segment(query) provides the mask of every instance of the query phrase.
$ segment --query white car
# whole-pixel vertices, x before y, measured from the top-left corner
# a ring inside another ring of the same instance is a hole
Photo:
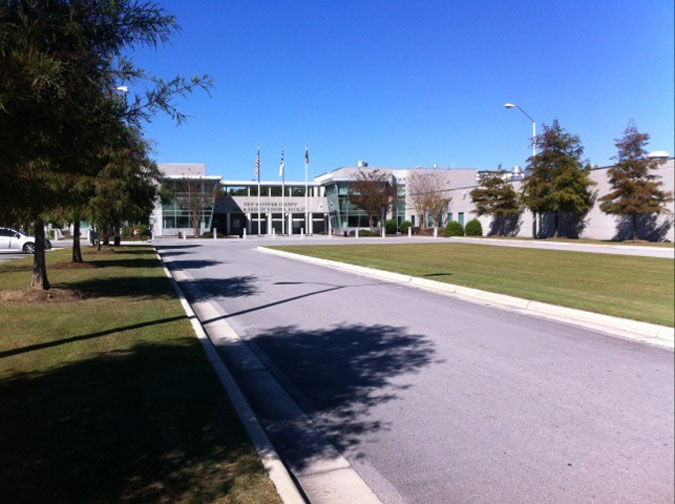
[[[35,237],[22,232],[7,228],[0,228],[0,251],[5,250],[18,250],[28,254],[33,254],[35,251]],[[45,239],[45,249],[47,250],[51,249],[51,242],[47,239]]]

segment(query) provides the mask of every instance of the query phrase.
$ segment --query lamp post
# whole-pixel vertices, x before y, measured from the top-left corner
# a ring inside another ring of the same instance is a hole
[[[509,109],[516,108],[520,110],[532,123],[532,157],[534,158],[536,154],[536,123],[532,117],[519,106],[512,103],[505,103],[505,108]]]
[[[520,110],[532,123],[532,161],[534,164],[534,159],[536,155],[536,124],[533,118],[519,106],[512,103],[505,103],[504,107],[508,109],[515,108]],[[533,227],[532,231],[533,235],[533,238],[537,238],[537,215],[533,213]],[[540,220],[542,215],[539,215]],[[538,227],[541,228],[541,225]]]

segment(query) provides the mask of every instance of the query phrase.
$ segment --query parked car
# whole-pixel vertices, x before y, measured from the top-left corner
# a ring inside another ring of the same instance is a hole
[[[32,255],[35,251],[35,237],[26,233],[12,229],[6,228],[0,228],[0,250],[19,250]],[[45,249],[48,250],[52,247],[51,242],[45,238]]]

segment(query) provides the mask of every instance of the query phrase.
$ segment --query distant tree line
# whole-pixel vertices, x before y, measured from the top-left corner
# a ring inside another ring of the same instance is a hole
[[[207,76],[184,78],[179,76],[167,81],[149,74],[127,56],[134,47],[145,46],[155,47],[164,43],[179,29],[174,18],[155,4],[128,0],[5,0],[0,6],[0,162],[0,223],[20,224],[34,229],[36,241],[31,286],[49,289],[44,252],[46,221],[70,221],[74,225],[72,261],[82,262],[79,240],[79,222],[86,219],[107,236],[110,229],[118,235],[120,221],[141,219],[149,214],[159,193],[160,172],[150,157],[150,148],[143,135],[142,125],[157,112],[165,112],[179,124],[186,119],[173,102],[177,96],[185,96],[197,89],[209,90],[212,80]],[[127,96],[129,85],[138,90]]]

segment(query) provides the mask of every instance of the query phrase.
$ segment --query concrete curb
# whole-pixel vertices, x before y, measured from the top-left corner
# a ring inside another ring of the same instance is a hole
[[[395,273],[356,265],[277,250],[258,246],[257,251],[362,275],[417,288],[445,295],[449,295],[473,302],[485,303],[499,307],[521,311],[528,314],[556,320],[597,330],[613,335],[671,349],[675,348],[675,329],[670,327],[555,305],[432,280]]]
[[[279,496],[284,504],[303,504],[307,502],[302,496],[295,483],[279,456],[235,381],[221,359],[198,318],[189,304],[176,280],[166,266],[160,254],[156,254],[162,265],[165,273],[172,285],[186,314],[190,320],[196,335],[203,347],[206,355],[228,395],[248,435],[256,450],[261,461]]]

